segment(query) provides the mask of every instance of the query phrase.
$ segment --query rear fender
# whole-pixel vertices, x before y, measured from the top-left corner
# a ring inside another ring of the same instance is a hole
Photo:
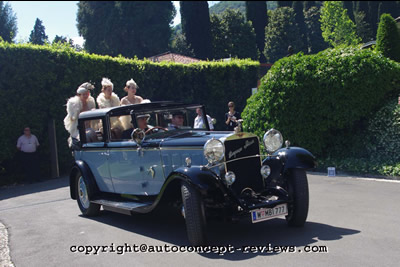
[[[71,171],[69,179],[70,183],[70,195],[72,199],[77,199],[75,186],[76,186],[76,177],[78,172],[80,172],[87,186],[89,187],[87,188],[88,192],[89,198],[93,198],[93,196],[99,192],[99,190],[94,178],[94,177],[90,169],[86,163],[80,160],[77,160],[74,165]]]

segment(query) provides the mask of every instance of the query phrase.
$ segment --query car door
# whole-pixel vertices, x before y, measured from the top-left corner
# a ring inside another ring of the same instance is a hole
[[[90,119],[82,122],[81,127],[85,127],[84,129],[85,137],[81,138],[82,144],[82,148],[80,152],[80,159],[86,163],[89,167],[101,192],[114,192],[114,188],[112,182],[108,165],[108,150],[105,144],[106,139],[103,131],[104,119]]]
[[[144,195],[158,195],[163,185],[165,180],[164,176],[160,150],[157,142],[153,143],[145,142],[142,145],[141,151],[139,155],[140,157],[140,164],[142,168],[142,175],[144,183],[143,182]]]
[[[146,185],[142,173],[144,172],[144,168],[141,165],[141,159],[139,155],[138,149],[138,145],[133,141],[127,141],[120,141],[112,142],[108,143],[108,151],[109,155],[108,159],[110,172],[115,190],[115,193],[123,194],[144,195]]]

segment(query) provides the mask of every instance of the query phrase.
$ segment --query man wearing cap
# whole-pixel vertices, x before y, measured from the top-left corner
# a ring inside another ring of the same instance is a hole
[[[172,112],[172,117],[171,122],[168,126],[169,131],[170,130],[174,129],[178,129],[183,126],[184,122],[184,113],[181,111],[177,111],[173,113]]]
[[[150,132],[148,131],[154,127],[148,125],[148,121],[150,117],[150,115],[148,114],[141,114],[136,116],[138,127],[139,128],[143,130],[146,134]],[[123,131],[122,135],[122,139],[130,139],[133,129],[133,127]]]
[[[67,114],[64,120],[64,125],[66,130],[70,133],[70,137],[68,139],[69,146],[71,147],[72,143],[72,138],[79,139],[79,132],[77,128],[78,124],[78,117],[81,112],[91,110],[96,108],[94,97],[90,96],[90,90],[94,89],[94,86],[88,82],[82,84],[78,87],[76,96],[69,98],[67,104],[66,103],[67,109]]]

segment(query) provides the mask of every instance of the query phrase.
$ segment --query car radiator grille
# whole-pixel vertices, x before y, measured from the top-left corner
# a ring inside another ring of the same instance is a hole
[[[259,142],[257,137],[252,137],[250,138],[237,139],[231,140],[227,140],[224,142],[225,150],[225,160],[228,161],[225,165],[226,171],[231,171],[235,173],[236,177],[236,181],[232,185],[231,187],[239,196],[244,188],[250,188],[257,192],[261,191],[264,187],[263,180],[260,173],[261,163],[260,156],[247,158],[246,157],[260,154]],[[229,162],[234,159],[239,159],[234,161]]]

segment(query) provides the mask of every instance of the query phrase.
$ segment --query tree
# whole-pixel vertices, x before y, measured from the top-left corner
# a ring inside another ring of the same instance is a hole
[[[188,44],[192,47],[195,54],[197,58],[203,59],[212,58],[211,29],[210,18],[207,1],[180,1],[180,7],[182,30],[186,38]]]
[[[251,21],[256,35],[256,41],[258,49],[260,53],[260,62],[266,62],[265,56],[263,54],[265,43],[265,28],[268,23],[267,6],[265,1],[246,1],[246,17],[248,21]]]
[[[304,11],[306,11],[312,7],[317,5],[316,4],[315,1],[303,1],[303,7]]]
[[[52,43],[53,43],[53,44],[58,42],[63,43],[68,43],[67,37],[61,36],[56,35]]]
[[[398,1],[381,1],[378,8],[378,18],[382,17],[381,16],[381,14],[386,13],[390,14],[393,18],[397,18],[400,14],[399,13],[399,6]]]
[[[347,11],[343,7],[343,3],[340,1],[324,1],[321,11],[321,25],[322,35],[325,41],[334,47],[343,44],[348,45],[352,45],[360,43],[360,38],[356,34],[356,26],[350,19],[347,14]]]
[[[292,7],[292,3],[295,1],[277,1],[278,7]]]
[[[355,13],[354,11],[354,16],[356,28],[357,35],[361,38],[363,42],[367,42],[373,40],[373,33],[372,29],[370,25],[367,21],[366,14],[362,11],[356,11]]]
[[[16,16],[11,7],[9,3],[4,3],[4,1],[0,1],[0,36],[4,41],[8,42],[12,42],[15,37],[17,33],[17,20]]]
[[[140,58],[153,56],[153,55],[165,52],[168,48],[172,30],[170,24],[176,12],[171,1],[107,1],[103,2],[97,1],[80,1],[78,5],[77,23],[79,34],[85,38],[85,42],[84,46],[87,51],[92,53],[103,54],[114,56],[120,55],[133,58],[135,55]]]
[[[344,7],[347,11],[347,13],[350,19],[354,22],[355,22],[353,7],[353,2],[355,1],[343,1],[343,5]]]
[[[321,15],[320,8],[314,6],[310,8],[304,13],[305,17],[305,22],[307,29],[307,37],[308,49],[308,53],[313,54],[328,48],[328,45],[324,40],[322,36],[320,17]]]
[[[45,28],[42,22],[38,17],[35,22],[35,24],[33,30],[32,30],[29,38],[29,42],[34,44],[43,45],[48,41],[48,37],[45,32]]]
[[[380,20],[377,33],[376,44],[376,50],[382,52],[383,55],[391,59],[400,62],[400,37],[399,33],[397,29],[396,22],[390,14],[382,14]]]
[[[361,37],[362,41],[365,42],[369,41],[374,38],[373,37],[373,32],[371,24],[371,19],[370,15],[369,10],[370,9],[369,2],[365,1],[356,1],[355,4],[354,19],[353,21],[355,22],[357,35]]]
[[[304,5],[302,1],[293,1],[293,3],[292,7],[295,13],[295,20],[298,26],[303,44],[303,48],[299,48],[299,50],[304,52],[305,53],[309,52],[308,51],[307,36],[307,29],[305,24],[304,13],[303,14]]]
[[[281,58],[287,55],[289,46],[292,46],[294,53],[299,52],[303,45],[299,29],[295,21],[294,10],[289,7],[283,7],[275,10],[270,13],[270,19],[265,31],[266,40],[264,52],[268,62],[272,63]]]
[[[195,55],[193,51],[193,48],[192,50],[189,44],[188,46],[185,36],[181,33],[176,33],[173,38],[171,42],[171,52],[175,53],[180,54],[191,57],[195,57]]]
[[[379,1],[368,1],[368,11],[369,23],[371,27],[372,31],[372,36],[375,37],[377,33],[377,31],[379,19],[378,15]]]
[[[228,58],[226,57],[250,58],[254,60],[258,60],[259,54],[256,42],[256,36],[253,28],[251,22],[245,20],[244,16],[239,10],[226,9],[223,13],[211,15],[211,25],[213,40],[213,51],[215,49],[214,58]]]

